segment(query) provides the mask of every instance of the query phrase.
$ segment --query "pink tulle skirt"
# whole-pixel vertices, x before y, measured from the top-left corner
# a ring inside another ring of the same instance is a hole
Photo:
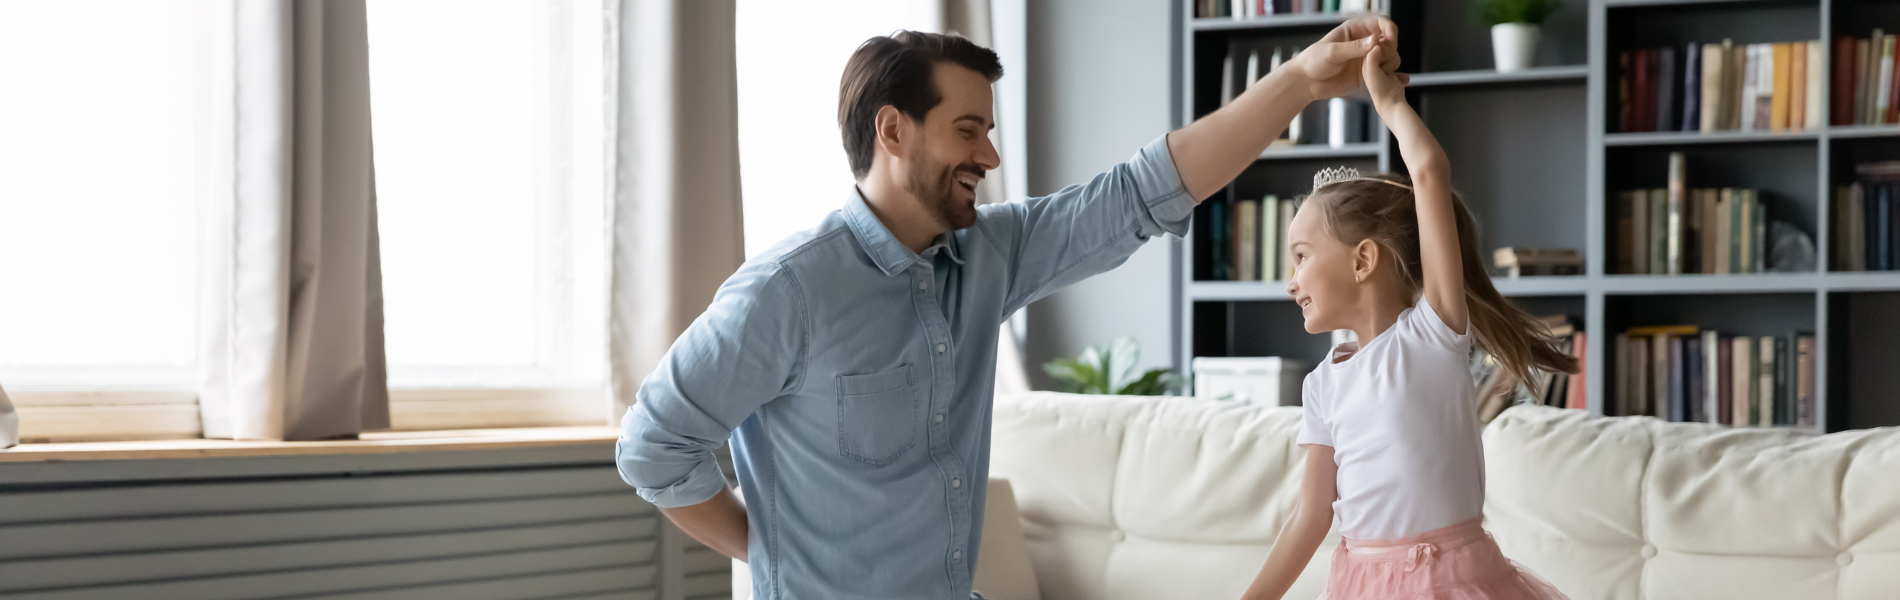
[[[1400,540],[1359,540],[1346,537],[1335,551],[1323,600],[1563,600],[1567,597],[1546,581],[1503,555],[1490,535],[1482,529],[1480,519],[1475,519]]]

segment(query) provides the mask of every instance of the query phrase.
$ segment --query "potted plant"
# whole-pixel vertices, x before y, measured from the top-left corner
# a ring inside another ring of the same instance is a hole
[[[1480,0],[1478,7],[1481,18],[1491,29],[1496,70],[1500,72],[1512,72],[1530,67],[1539,37],[1541,23],[1560,6],[1560,0]]]
[[[1142,395],[1159,395],[1183,388],[1186,381],[1170,369],[1151,369],[1141,373],[1137,369],[1140,355],[1139,344],[1133,336],[1127,336],[1102,344],[1091,345],[1075,359],[1061,358],[1046,363],[1043,368],[1056,382],[1062,392],[1084,394]]]

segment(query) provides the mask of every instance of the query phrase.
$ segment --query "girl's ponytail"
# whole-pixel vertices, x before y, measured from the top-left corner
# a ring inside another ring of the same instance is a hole
[[[1454,203],[1469,325],[1479,348],[1495,357],[1507,372],[1517,377],[1516,381],[1531,382],[1530,369],[1535,368],[1550,372],[1578,373],[1578,361],[1573,357],[1563,353],[1551,344],[1547,327],[1540,321],[1510,303],[1496,290],[1485,267],[1477,242],[1477,224],[1461,199],[1454,196]]]

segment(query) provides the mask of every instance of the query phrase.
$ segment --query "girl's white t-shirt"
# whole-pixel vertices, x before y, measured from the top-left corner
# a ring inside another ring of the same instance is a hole
[[[1334,347],[1325,361],[1305,378],[1303,388],[1304,419],[1296,444],[1321,444],[1335,448],[1338,499],[1332,504],[1344,535],[1357,539],[1387,540],[1404,538],[1452,525],[1481,515],[1484,496],[1484,469],[1475,390],[1466,362],[1473,338],[1453,332],[1423,298],[1403,312],[1392,326],[1354,352],[1350,343]]]

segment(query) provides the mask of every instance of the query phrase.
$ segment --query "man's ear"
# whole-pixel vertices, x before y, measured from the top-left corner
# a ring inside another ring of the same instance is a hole
[[[1353,269],[1356,281],[1363,281],[1371,279],[1373,273],[1378,266],[1380,257],[1379,246],[1373,241],[1369,239],[1363,239],[1353,248]]]
[[[879,109],[874,118],[875,144],[891,155],[897,157],[905,157],[904,144],[909,141],[909,136],[904,126],[908,119],[903,113],[891,105],[885,105]]]

